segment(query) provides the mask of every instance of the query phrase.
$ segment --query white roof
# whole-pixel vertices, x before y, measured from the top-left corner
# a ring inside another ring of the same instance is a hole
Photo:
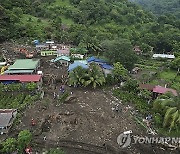
[[[2,66],[6,65],[6,62],[0,62],[0,66]]]
[[[48,46],[44,44],[39,44],[41,45],[36,45],[36,48],[44,48]]]
[[[52,46],[53,49],[56,49],[58,47],[56,46]]]
[[[153,58],[163,58],[174,59],[176,57],[174,55],[162,54],[155,54],[154,53]]]
[[[46,41],[46,44],[54,44],[54,41]]]

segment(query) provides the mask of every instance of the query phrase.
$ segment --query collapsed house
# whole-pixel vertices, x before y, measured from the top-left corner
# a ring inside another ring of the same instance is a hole
[[[17,114],[17,110],[15,109],[0,109],[0,131],[1,135],[5,133],[9,133],[8,132],[12,125],[14,120],[15,120]]]

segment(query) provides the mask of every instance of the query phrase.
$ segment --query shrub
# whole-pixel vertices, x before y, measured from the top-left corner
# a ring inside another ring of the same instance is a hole
[[[107,85],[111,85],[117,83],[117,80],[110,74],[108,74],[106,78],[105,77],[106,83]]]
[[[158,113],[157,113],[154,115],[154,119],[155,125],[160,126],[162,126],[163,120],[162,115]]]
[[[54,149],[50,149],[47,154],[65,154],[65,152],[61,149],[58,148]]]
[[[60,94],[59,101],[59,103],[64,103],[64,102],[66,99],[70,94],[68,92],[64,92],[61,96]]]

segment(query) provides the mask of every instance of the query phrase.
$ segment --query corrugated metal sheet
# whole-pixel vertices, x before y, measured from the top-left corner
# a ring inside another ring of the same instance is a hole
[[[36,82],[40,81],[40,80],[42,76],[40,75],[1,75],[0,77],[0,81],[13,81],[28,82]]]
[[[70,61],[70,58],[66,56],[59,56],[61,57],[57,57],[57,58],[52,61],[55,62],[56,62],[60,60]]]
[[[86,69],[90,68],[88,66],[84,64],[79,62],[76,62],[70,65],[69,66],[68,71],[72,71],[79,66],[85,69]]]
[[[9,67],[8,70],[12,70],[10,69],[14,70],[17,69],[15,70],[20,70],[21,68],[21,70],[36,69],[36,67],[37,67],[39,63],[39,59],[17,59],[14,64]]]
[[[155,86],[153,89],[153,92],[161,94],[164,94],[168,92],[172,92],[173,95],[176,96],[178,95],[176,90],[169,88],[167,88],[159,86]]]
[[[112,70],[113,68],[113,66],[106,64],[101,64],[100,66],[105,69]]]
[[[34,70],[9,70],[5,71],[5,74],[29,74],[33,73]]]
[[[79,62],[80,63],[82,63],[86,65],[89,63],[85,60],[75,60],[74,63]]]

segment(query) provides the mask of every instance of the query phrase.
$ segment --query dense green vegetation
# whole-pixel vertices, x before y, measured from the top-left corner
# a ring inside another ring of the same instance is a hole
[[[153,108],[156,114],[156,120],[159,114],[159,122],[157,119],[156,122],[157,124],[164,127],[165,128],[169,128],[169,132],[170,131],[174,129],[174,130],[179,131],[180,125],[180,104],[179,106],[180,98],[178,97],[174,97],[171,93],[169,94],[163,95],[159,97],[159,98],[154,101]],[[163,120],[162,118],[163,116]]]
[[[0,96],[0,108],[3,109],[8,109],[6,108],[13,109],[18,109],[20,111],[22,110],[29,105],[39,98],[39,96],[37,95],[33,95],[33,96],[28,94],[22,93],[2,93],[1,91]]]
[[[180,18],[180,5],[179,0],[157,0],[159,1],[155,0],[131,0],[129,1],[135,2],[141,5],[145,8],[149,10],[158,15],[167,14],[173,14],[179,18]]]
[[[4,141],[1,143],[2,147],[0,149],[1,152],[4,153],[11,153],[15,152],[15,151],[19,153],[23,153],[25,152],[25,148],[26,148],[28,147],[32,140],[32,135],[30,131],[28,130],[24,130],[22,131],[18,134],[18,138],[17,139],[13,138],[9,138]]]
[[[69,74],[69,84],[75,86],[85,86],[83,87],[92,86],[94,88],[96,88],[98,86],[102,86],[105,82],[105,78],[103,73],[99,67],[99,66],[95,64],[91,64],[90,68],[88,70],[81,67],[80,66],[76,68],[71,72]]]
[[[162,52],[177,51],[180,45],[178,40],[180,36],[179,28],[179,21],[172,16],[162,16],[157,19],[150,13],[143,11],[140,7],[125,0],[83,0],[60,0],[46,1],[42,0],[38,1],[34,0],[25,0],[23,3],[18,0],[5,0],[1,2],[0,11],[0,42],[9,39],[27,38],[44,40],[45,39],[55,39],[61,42],[70,43],[80,47],[84,47],[90,51],[104,51],[100,44],[105,40],[116,40],[120,38],[128,40],[133,45],[139,45],[144,52],[148,52],[153,47],[156,52]]]

